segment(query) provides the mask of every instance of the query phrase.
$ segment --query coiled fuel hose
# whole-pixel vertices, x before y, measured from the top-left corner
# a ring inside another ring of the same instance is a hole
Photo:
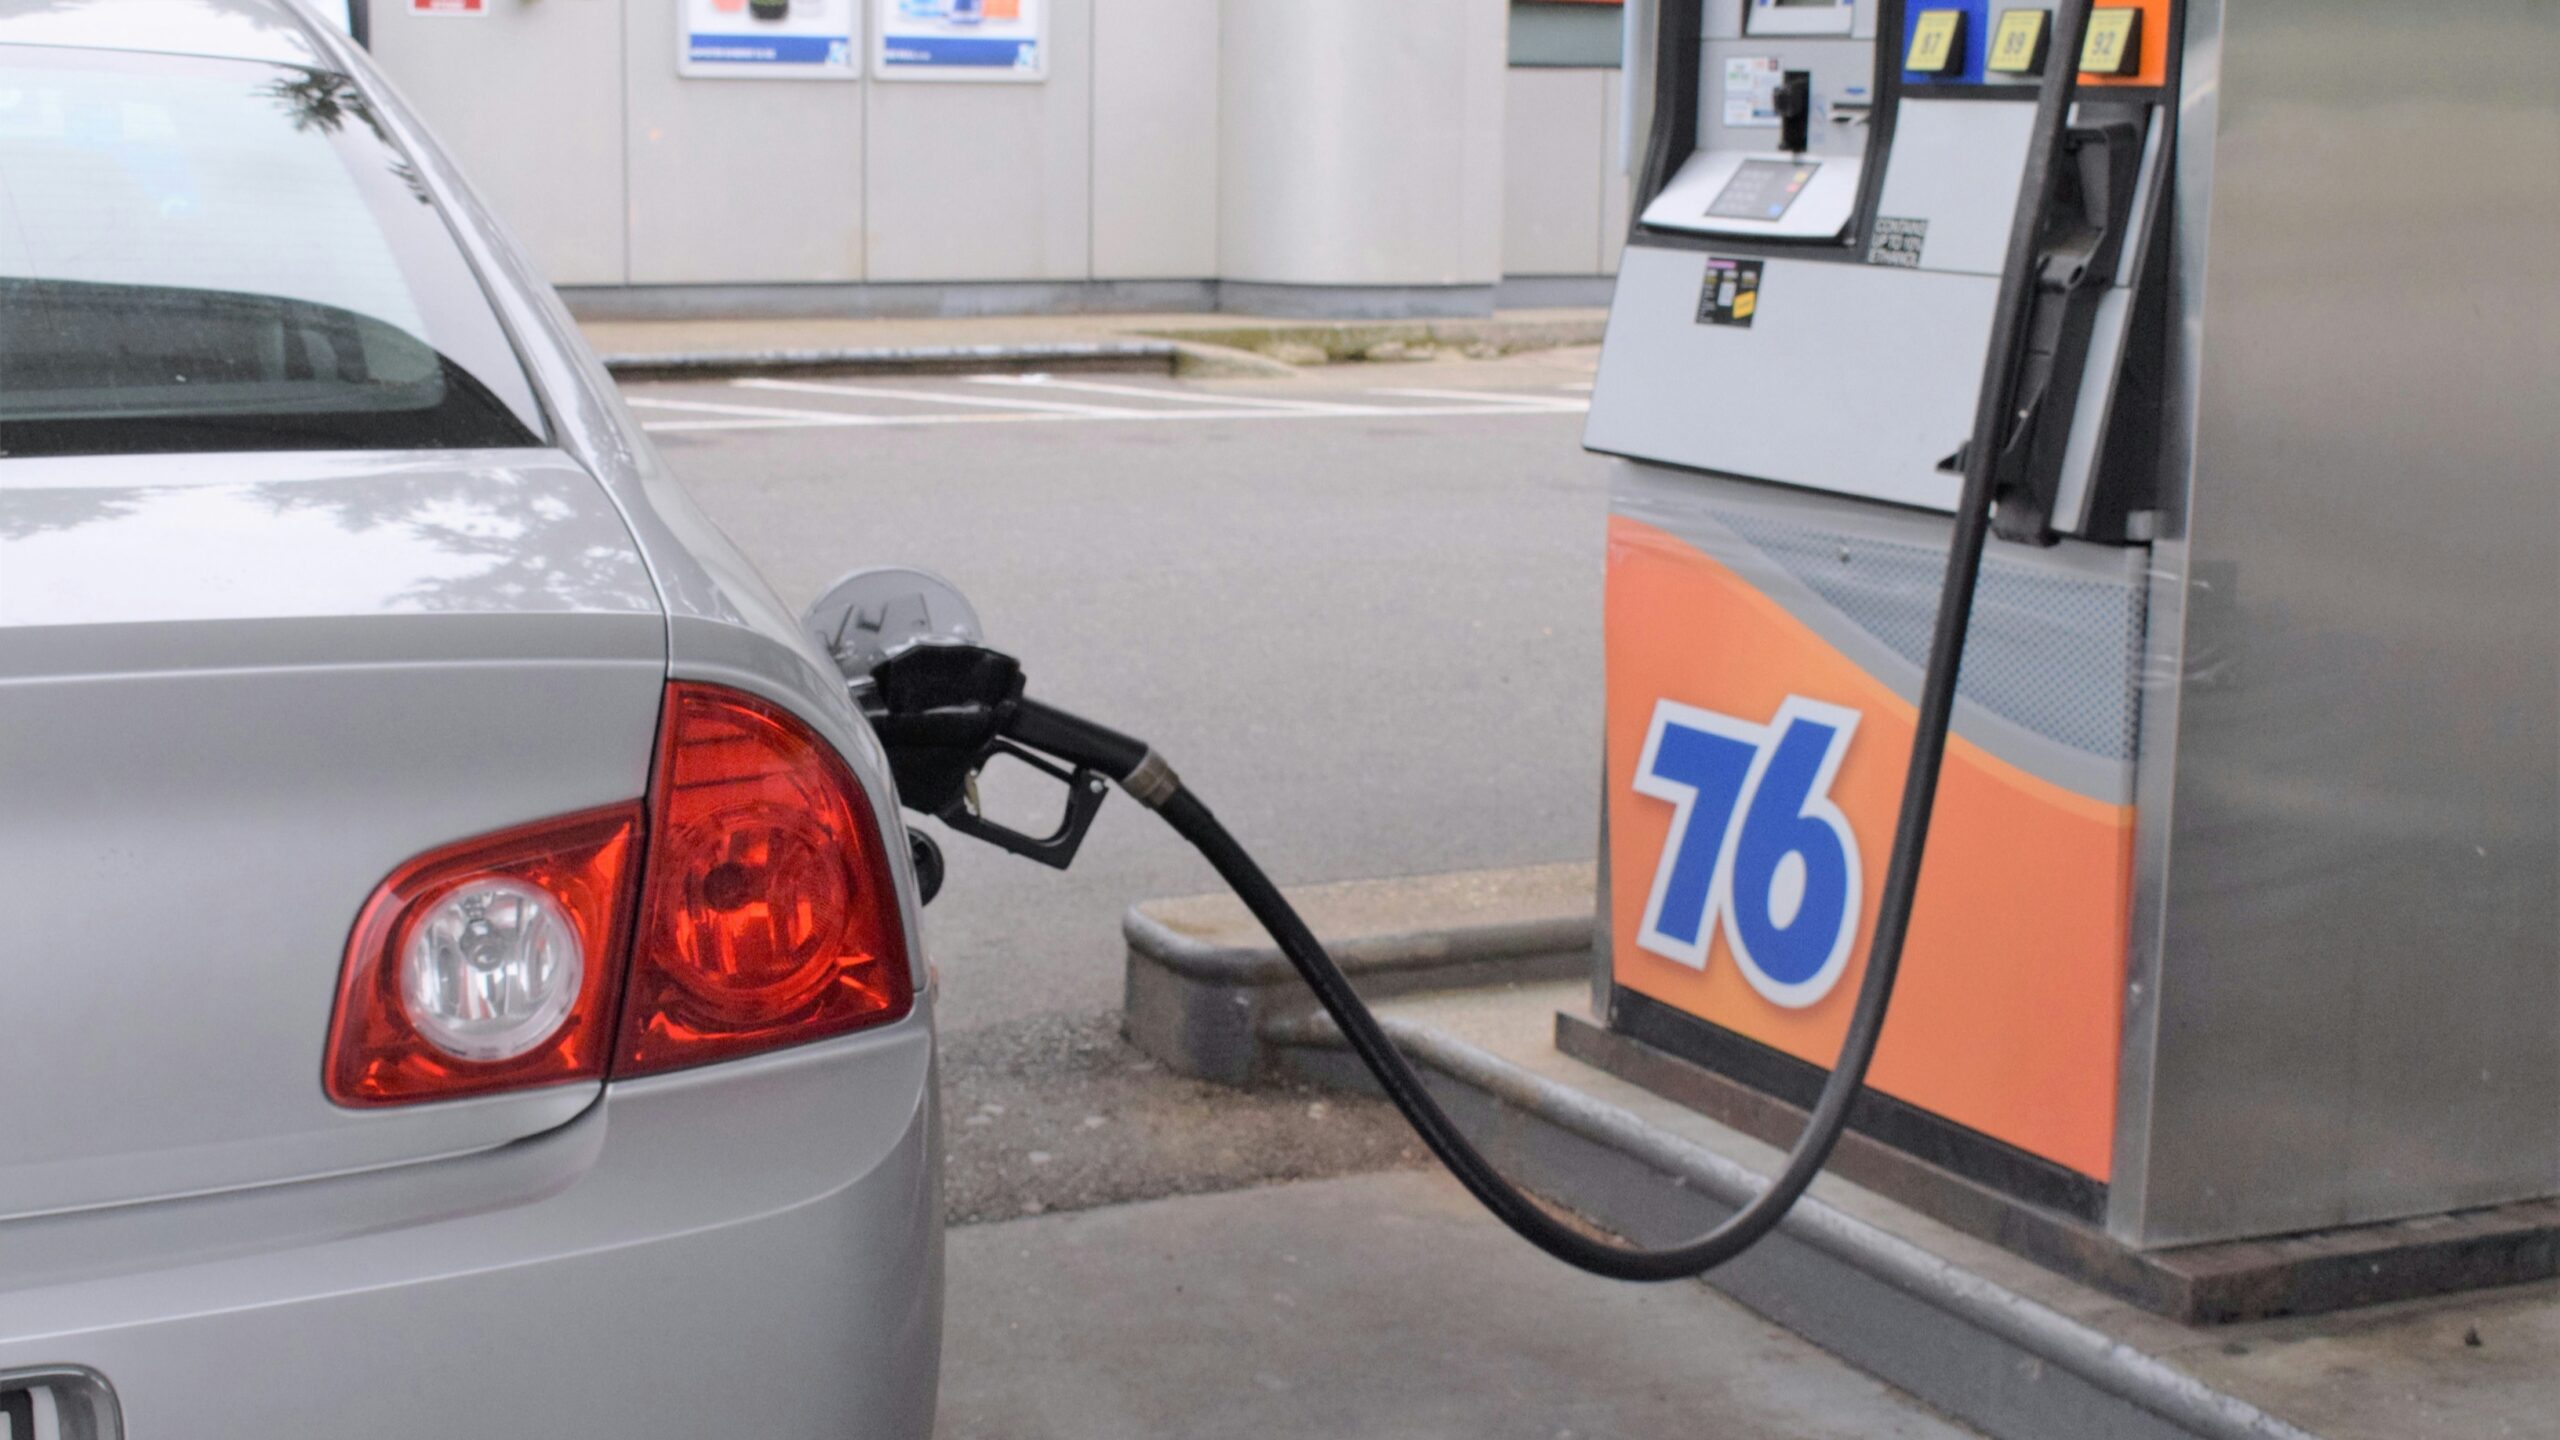
[[[1079,757],[1115,779],[1195,847],[1270,935],[1391,1101],[1434,1154],[1473,1196],[1514,1232],[1559,1260],[1595,1274],[1628,1281],[1660,1281],[1697,1276],[1739,1255],[1777,1226],[1828,1161],[1868,1072],[1893,994],[1929,829],[1989,517],[1987,482],[1969,473],[1956,525],[1916,718],[1917,727],[1869,958],[1839,1055],[1784,1169],[1755,1197],[1716,1227],[1690,1243],[1654,1250],[1614,1243],[1562,1218],[1503,1175],[1452,1121],[1277,885],[1197,795],[1148,746],[1032,700],[1019,701],[1007,732],[1026,745]]]
[[[1506,1178],[1455,1125],[1282,892],[1201,799],[1146,744],[1028,699],[1015,703],[1005,732],[1026,745],[1075,758],[1112,777],[1193,845],[1262,924],[1401,1114],[1464,1187],[1514,1232],[1554,1257],[1594,1274],[1636,1282],[1694,1277],[1737,1257],[1778,1225],[1825,1165],[1840,1138],[1873,1060],[1900,968],[1926,845],[1996,488],[1994,474],[2021,421],[2013,402],[2035,286],[2038,221],[2051,204],[2072,82],[2070,65],[2056,65],[2042,83],[2038,120],[1998,300],[1972,439],[1963,453],[1963,478],[1925,672],[1916,706],[1915,732],[1867,963],[1838,1057],[1783,1168],[1758,1194],[1711,1230],[1688,1243],[1653,1250],[1615,1243],[1565,1219]],[[2089,0],[2063,0],[2055,15],[2055,54],[2077,55]]]
[[[1868,959],[1838,1057],[1783,1168],[1758,1194],[1711,1230],[1686,1244],[1653,1250],[1615,1243],[1563,1218],[1502,1175],[1454,1124],[1281,891],[1211,811],[1144,742],[1020,695],[1018,679],[1003,703],[952,712],[956,717],[990,716],[1003,737],[1111,777],[1194,846],[1262,924],[1394,1104],[1441,1162],[1485,1207],[1520,1236],[1560,1260],[1595,1274],[1635,1282],[1695,1277],[1738,1256],[1776,1227],[1822,1169],[1840,1139],[1875,1054],[1903,955],[1947,742],[1978,577],[2005,466],[2012,471],[2035,408],[2016,400],[2038,279],[2041,225],[2054,200],[2075,76],[2072,65],[2056,64],[2040,82],[2037,116],[1997,300],[1971,437],[1961,455],[1962,480],[1930,648],[1915,712],[1915,732]],[[2061,0],[2053,12],[2053,54],[2078,55],[2091,0]],[[910,716],[898,734],[922,744],[936,739],[938,721],[930,714]],[[1019,675],[1010,659],[996,656],[999,679]]]

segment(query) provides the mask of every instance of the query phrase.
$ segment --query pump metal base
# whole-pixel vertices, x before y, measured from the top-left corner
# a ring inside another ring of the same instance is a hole
[[[1835,1187],[1826,1201],[1819,1185],[1764,1243],[1708,1278],[1719,1291],[1998,1440],[2105,1437],[2109,1440],[2314,1440],[2311,1433],[2197,1377],[2144,1344],[2128,1343],[2119,1326],[2053,1304],[2073,1287],[2058,1281],[2027,1283],[1962,1252],[1974,1242],[1946,1235],[1954,1250],[1876,1223],[1892,1206]],[[1474,1012],[1444,1024],[1416,1021],[1391,1003],[1381,1018],[1392,1037],[1427,1074],[1437,1097],[1510,1175],[1637,1243],[1658,1245],[1690,1237],[1723,1218],[1765,1179],[1764,1171],[1520,1063],[1520,1046],[1500,1020]],[[1287,1072],[1305,1080],[1367,1090],[1372,1082],[1321,1014],[1274,1021],[1269,1030]],[[1510,1013],[1553,994],[1527,990],[1495,1002]],[[1457,1030],[1503,1047],[1500,1055],[1457,1037]]]
[[[1858,1185],[2086,1285],[2185,1324],[2213,1324],[2321,1313],[2414,1298],[2525,1283],[2560,1275],[2560,1201],[2540,1200],[2407,1220],[2272,1238],[2143,1251],[2124,1246],[2087,1220],[2016,1198],[1860,1132],[1863,1125],[1844,1137],[1829,1168]],[[1556,1015],[1555,1039],[1558,1050],[1772,1145],[1786,1145],[1805,1123],[1803,1110],[1713,1069],[1573,1013]]]

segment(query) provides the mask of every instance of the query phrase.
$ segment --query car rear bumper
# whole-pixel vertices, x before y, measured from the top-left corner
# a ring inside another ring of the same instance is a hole
[[[620,1084],[571,1125],[498,1150],[288,1186],[0,1223],[0,1370],[85,1366],[113,1388],[127,1436],[219,1440],[362,1433],[370,1440],[466,1436],[929,1436],[939,1360],[942,1275],[939,1129],[926,1001],[912,1017],[881,1031],[747,1061]]]

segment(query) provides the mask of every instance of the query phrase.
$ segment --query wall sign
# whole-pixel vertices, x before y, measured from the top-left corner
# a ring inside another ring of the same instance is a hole
[[[876,72],[881,78],[1005,81],[1037,81],[1045,78],[1047,62],[1046,39],[1048,0],[878,0],[874,57]]]
[[[449,15],[479,15],[485,13],[485,0],[410,0],[409,9],[416,14]]]
[[[690,77],[852,79],[858,74],[859,0],[680,0],[678,73]]]

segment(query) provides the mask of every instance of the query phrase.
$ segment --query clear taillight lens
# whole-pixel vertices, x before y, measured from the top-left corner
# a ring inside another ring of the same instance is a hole
[[[862,789],[831,746],[785,710],[750,696],[713,686],[678,682],[668,689],[650,805],[652,838],[642,912],[625,998],[615,1075],[645,1074],[816,1039],[898,1019],[913,1005],[908,956],[890,865],[874,813]]]
[[[324,1068],[324,1088],[342,1105],[383,1105],[598,1078],[607,1058],[620,956],[625,952],[637,874],[641,806],[626,804],[536,823],[449,845],[405,864],[382,883],[359,916],[344,965]]]
[[[558,1033],[578,998],[587,967],[576,924],[558,899],[530,884],[491,875],[467,880],[436,901],[409,929],[408,940],[400,947],[400,988],[406,1018],[432,1046],[456,1058],[481,1062],[521,1057]]]

